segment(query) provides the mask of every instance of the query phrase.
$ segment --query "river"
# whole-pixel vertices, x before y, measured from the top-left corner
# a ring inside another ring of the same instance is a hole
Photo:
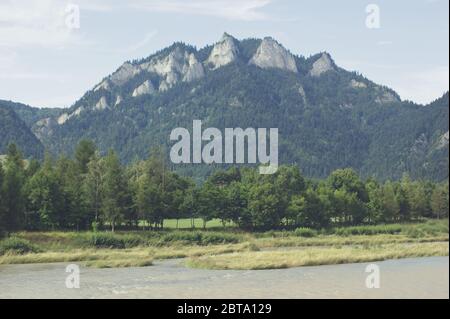
[[[66,288],[66,269],[67,263],[48,264],[4,265],[0,266],[0,298],[449,298],[449,257],[428,257],[385,261],[375,263],[380,269],[380,288],[366,288],[366,278],[369,274],[365,272],[367,263],[304,267],[287,269],[250,271],[240,270],[211,270],[191,269],[183,266],[183,260],[170,260],[155,262],[154,266],[139,268],[97,269],[80,267],[80,288]]]

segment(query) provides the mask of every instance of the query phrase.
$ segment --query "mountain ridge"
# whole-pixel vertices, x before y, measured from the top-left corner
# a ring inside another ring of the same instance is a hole
[[[199,119],[211,127],[280,127],[280,156],[282,163],[297,163],[309,177],[325,177],[333,168],[352,167],[368,175],[381,179],[399,178],[405,171],[417,178],[448,179],[448,168],[443,167],[448,161],[448,125],[439,120],[448,118],[448,92],[427,107],[407,101],[402,101],[394,90],[375,83],[358,73],[344,70],[337,65],[329,53],[321,52],[307,58],[293,54],[272,38],[237,40],[226,32],[218,42],[199,49],[179,41],[145,58],[126,62],[88,91],[69,108],[43,118],[30,125],[45,147],[54,153],[71,153],[76,143],[83,138],[93,139],[103,152],[113,146],[124,161],[145,157],[152,146],[163,145],[169,147],[168,138],[171,129],[181,126],[190,128],[193,119]],[[184,168],[188,174],[208,174],[212,167]]]

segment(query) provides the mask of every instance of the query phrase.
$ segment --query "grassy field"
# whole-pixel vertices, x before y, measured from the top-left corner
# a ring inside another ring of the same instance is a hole
[[[20,232],[7,239],[0,241],[0,264],[44,263],[59,262],[79,262],[91,267],[115,267],[150,266],[154,260],[173,258],[187,258],[186,264],[191,267],[222,269],[257,269],[280,268],[314,265],[359,262],[397,258],[448,255],[448,220],[443,220],[401,225],[402,224],[337,228],[318,231],[305,229],[293,231],[274,231],[258,233],[249,233],[230,228],[220,230],[212,226],[205,230],[174,230],[169,226],[163,231],[97,232]]]

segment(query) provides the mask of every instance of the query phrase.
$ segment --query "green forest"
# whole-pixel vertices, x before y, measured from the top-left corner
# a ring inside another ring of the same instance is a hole
[[[74,230],[161,229],[165,220],[200,219],[205,223],[213,219],[219,219],[224,223],[231,222],[239,228],[251,231],[305,228],[322,229],[334,226],[342,226],[416,221],[425,218],[448,218],[449,193],[448,182],[438,183],[422,180],[412,180],[406,173],[401,180],[381,183],[372,178],[362,180],[354,170],[348,168],[335,170],[325,179],[317,180],[305,178],[298,166],[282,166],[274,175],[260,175],[255,168],[230,168],[226,170],[216,170],[201,184],[171,171],[162,149],[154,149],[148,159],[134,161],[126,166],[122,165],[117,154],[112,150],[102,157],[93,142],[83,139],[76,148],[73,158],[62,156],[56,159],[47,154],[42,162],[35,160],[24,160],[20,151],[15,144],[9,144],[6,157],[0,161],[0,229],[4,235],[21,230]]]

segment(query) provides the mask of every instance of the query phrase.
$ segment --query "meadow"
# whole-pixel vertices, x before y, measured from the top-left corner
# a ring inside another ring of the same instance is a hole
[[[410,257],[441,256],[448,256],[448,220],[429,220],[418,223],[344,227],[317,230],[302,228],[290,231],[244,232],[230,225],[224,227],[219,219],[209,222],[206,229],[199,228],[191,229],[191,219],[178,221],[178,230],[174,219],[167,222],[164,230],[101,232],[20,232],[0,241],[0,264],[48,263],[59,262],[79,262],[89,267],[107,268],[114,267],[134,267],[151,266],[155,260],[175,258],[185,258],[184,262],[188,267],[219,269],[269,269],[316,265],[362,262]]]

